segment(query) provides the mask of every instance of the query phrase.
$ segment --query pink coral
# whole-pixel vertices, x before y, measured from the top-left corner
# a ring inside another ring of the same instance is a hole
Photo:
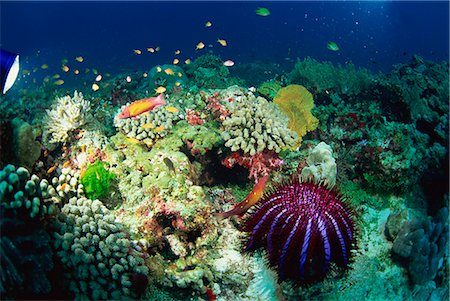
[[[200,117],[200,113],[190,109],[187,109],[186,112],[186,119],[190,126],[200,125],[204,123],[204,119],[203,121]]]
[[[228,109],[222,104],[220,102],[220,96],[219,92],[214,92],[212,95],[208,96],[207,101],[206,99],[207,105],[207,109],[211,111],[214,115],[214,116],[219,118],[219,120],[223,121],[230,113]]]
[[[222,160],[222,164],[228,168],[232,168],[236,164],[237,164],[246,168],[249,169],[249,178],[254,178],[256,183],[259,178],[269,174],[273,170],[277,169],[283,164],[283,160],[279,158],[278,154],[272,151],[264,151],[256,154],[252,156],[248,155],[242,155],[238,152],[234,152],[229,156]]]

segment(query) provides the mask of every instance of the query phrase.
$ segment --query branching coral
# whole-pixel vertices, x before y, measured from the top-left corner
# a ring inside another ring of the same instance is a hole
[[[56,99],[56,102],[52,105],[52,109],[46,111],[47,113],[43,121],[44,126],[43,133],[44,144],[51,144],[68,141],[70,136],[75,130],[79,129],[88,122],[91,117],[90,112],[91,106],[89,101],[84,99],[82,93],[75,91],[73,97],[67,96]]]
[[[119,119],[117,115],[114,120],[115,126],[128,137],[134,139],[141,141],[148,146],[153,146],[156,141],[166,136],[170,131],[176,121],[180,119],[177,109],[172,106],[170,110],[168,106],[163,106],[153,110],[147,114],[142,114],[136,119],[129,118],[125,119]],[[123,106],[121,110],[123,110],[125,106]]]
[[[66,275],[71,279],[70,289],[75,295],[76,299],[110,299],[121,300],[136,297],[133,287],[137,284],[132,281],[139,275],[146,276],[149,270],[143,265],[144,261],[139,252],[133,249],[122,224],[116,222],[116,217],[98,200],[92,201],[85,198],[78,199],[74,197],[62,209],[62,222],[55,235],[55,246],[57,254],[67,271]]]
[[[233,101],[231,105],[232,109],[232,113],[222,123],[224,129],[221,137],[226,141],[224,145],[228,147],[233,151],[241,150],[246,154],[254,155],[265,150],[275,151],[278,154],[283,148],[292,148],[298,138],[297,134],[287,127],[288,119],[275,104],[269,102],[265,99],[261,97],[256,97],[250,93],[249,94]]]

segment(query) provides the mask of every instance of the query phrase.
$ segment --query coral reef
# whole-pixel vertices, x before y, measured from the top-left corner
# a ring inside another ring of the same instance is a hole
[[[313,109],[314,105],[312,94],[302,86],[298,85],[290,85],[280,89],[273,100],[289,118],[288,128],[296,132],[298,137],[296,144],[296,147],[300,146],[302,141],[302,137],[308,132],[316,129],[318,124],[318,119],[311,114],[311,110]]]
[[[14,158],[10,162],[17,165],[26,167],[31,169],[39,157],[41,152],[41,145],[36,139],[36,135],[34,132],[32,127],[26,122],[18,118],[14,118],[11,122],[12,128],[12,144],[10,149],[4,151],[9,152],[14,154]]]
[[[389,240],[393,241],[392,250],[393,255],[405,266],[407,270],[412,283],[422,285],[433,280],[436,276],[438,269],[442,268],[442,263],[444,256],[448,256],[448,208],[441,208],[433,218],[425,217],[419,215],[405,220],[409,214],[402,212],[395,212],[390,215],[386,225],[386,233]]]
[[[71,198],[75,196],[80,197],[84,195],[84,187],[80,182],[79,184],[80,173],[74,170],[67,167],[61,168],[61,174],[57,177],[52,177],[52,184],[58,194],[60,198],[66,202]]]
[[[306,165],[302,170],[301,173],[302,180],[305,181],[309,178],[312,177],[315,181],[319,182],[323,181],[327,186],[332,187],[336,184],[336,180],[337,170],[335,159],[333,157],[333,152],[330,146],[324,142],[320,142],[317,146],[312,149],[306,160],[307,167]]]
[[[148,73],[147,80],[149,83],[147,89],[153,92],[157,88],[161,86],[166,88],[167,92],[171,93],[175,92],[182,87],[185,87],[188,80],[183,70],[180,66],[174,65],[165,64],[160,66],[154,66]]]
[[[57,213],[56,203],[59,203],[59,198],[54,188],[50,186],[46,179],[41,180],[35,175],[31,176],[27,169],[23,167],[16,168],[9,164],[0,173],[0,228],[1,234],[0,245],[1,267],[0,290],[3,298],[10,298],[27,299],[33,296],[45,295],[50,292],[51,287],[48,277],[48,273],[53,267],[52,249],[48,247],[51,240],[40,221],[45,220]]]
[[[141,275],[145,277],[149,272],[140,253],[132,248],[131,243],[123,229],[123,225],[117,222],[115,215],[102,205],[101,201],[73,197],[62,209],[59,228],[55,234],[55,247],[57,254],[66,270],[65,276],[70,278],[70,289],[75,295],[75,299],[114,299],[119,300],[137,297],[134,290],[135,282]]]
[[[233,151],[241,150],[247,154],[253,155],[267,149],[272,150],[278,153],[283,149],[293,147],[298,137],[295,133],[287,128],[288,119],[279,109],[276,105],[261,97],[257,97],[250,93],[249,94],[233,101],[230,105],[232,113],[222,122],[223,128],[222,137],[225,141],[225,145]]]
[[[98,160],[96,162],[87,166],[86,170],[84,170],[80,177],[80,182],[83,186],[86,195],[89,199],[93,200],[98,199],[102,199],[108,195],[110,188],[110,184],[111,180],[115,178],[114,174],[105,168],[104,163]],[[70,186],[75,186],[74,184]],[[70,188],[66,189],[69,190]]]
[[[291,84],[299,84],[304,86],[309,90],[318,93],[327,91],[332,92],[336,92],[340,94],[355,95],[367,88],[372,81],[373,77],[369,71],[365,69],[358,69],[351,63],[347,64],[343,67],[339,65],[335,67],[332,63],[328,62],[321,63],[314,59],[308,57],[302,61],[298,61],[295,65],[293,70],[287,75]]]
[[[174,123],[180,119],[177,108],[166,105],[152,110],[149,114],[141,115],[136,119],[129,118],[125,119],[121,119],[116,116],[114,120],[115,126],[128,137],[140,141],[146,145],[151,146],[158,140],[166,136],[171,130],[174,125]],[[123,105],[120,111],[122,111],[125,107]]]
[[[280,83],[276,81],[271,80],[271,81],[264,82],[257,88],[257,92],[263,96],[269,99],[274,99],[278,92],[282,87]]]
[[[92,117],[90,113],[91,106],[89,101],[84,99],[82,93],[75,91],[73,97],[67,96],[57,98],[51,109],[46,111],[47,113],[43,121],[44,128],[43,129],[43,144],[48,147],[61,142],[67,142],[74,131],[78,130],[89,121]]]

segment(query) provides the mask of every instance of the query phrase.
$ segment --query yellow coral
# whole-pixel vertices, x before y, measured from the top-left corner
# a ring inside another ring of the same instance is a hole
[[[300,85],[290,85],[281,89],[280,89],[274,99],[274,101],[284,113],[288,116],[289,120],[288,127],[298,134],[298,140],[295,147],[300,146],[303,136],[308,132],[316,129],[318,125],[318,119],[311,114],[311,111],[314,105],[312,94],[304,87]]]

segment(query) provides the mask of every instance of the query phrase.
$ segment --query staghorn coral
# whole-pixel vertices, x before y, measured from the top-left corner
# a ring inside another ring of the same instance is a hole
[[[254,155],[265,150],[272,150],[278,153],[285,148],[292,148],[298,138],[297,134],[287,128],[288,119],[275,104],[269,102],[265,99],[261,97],[255,97],[252,93],[248,93],[248,95],[240,97],[232,102],[230,106],[232,113],[222,123],[223,127],[222,138],[226,141],[224,145],[228,147],[233,151],[241,150],[246,154]]]
[[[274,103],[276,103],[284,113],[288,115],[289,119],[288,127],[297,133],[298,137],[296,147],[300,146],[303,137],[307,132],[315,130],[318,125],[318,119],[313,116],[311,112],[314,106],[312,94],[302,86],[298,85],[290,85],[280,89],[274,99]]]
[[[54,234],[55,238],[55,249],[64,267],[67,271],[64,275],[70,279],[70,289],[75,295],[75,299],[105,299],[126,300],[137,296],[134,291],[134,281],[138,275],[146,276],[148,272],[140,253],[133,249],[122,224],[118,223],[114,214],[109,211],[100,201],[73,197],[62,209],[59,227]]]
[[[148,146],[153,146],[156,141],[164,137],[169,133],[173,126],[180,118],[177,110],[169,112],[166,108],[169,106],[163,106],[153,110],[147,114],[139,115],[137,119],[129,118],[123,119],[119,119],[117,114],[114,120],[114,123],[117,128],[128,137],[140,141]],[[121,111],[127,106],[122,106]]]
[[[75,130],[79,129],[88,122],[92,117],[90,113],[91,106],[89,101],[84,99],[82,93],[75,91],[73,97],[67,96],[57,98],[55,103],[52,105],[52,109],[46,111],[47,113],[43,121],[44,126],[43,131],[43,141],[45,146],[63,142],[67,142],[70,136]]]

